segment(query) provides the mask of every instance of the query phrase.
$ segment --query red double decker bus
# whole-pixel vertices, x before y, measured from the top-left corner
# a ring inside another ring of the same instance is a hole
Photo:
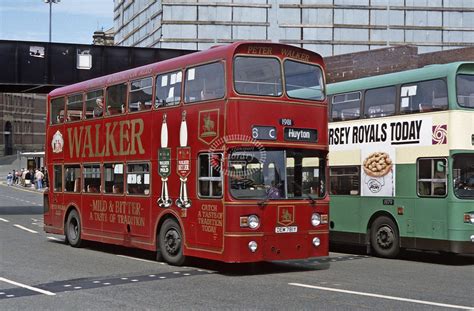
[[[54,90],[48,95],[46,163],[50,178],[50,186],[44,195],[44,227],[46,232],[65,235],[69,244],[78,248],[83,239],[156,251],[158,259],[176,265],[183,264],[186,255],[228,262],[253,262],[309,258],[328,255],[328,200],[326,195],[327,119],[327,105],[324,86],[324,65],[320,55],[296,47],[269,43],[239,42],[109,75]]]

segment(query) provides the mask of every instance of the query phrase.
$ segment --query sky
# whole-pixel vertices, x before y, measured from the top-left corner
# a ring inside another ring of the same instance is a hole
[[[88,44],[92,44],[92,37],[95,30],[107,30],[113,27],[113,0],[62,0],[56,4],[52,3],[52,42],[71,43]],[[0,40],[32,41],[49,42],[49,5],[42,0],[0,0]]]

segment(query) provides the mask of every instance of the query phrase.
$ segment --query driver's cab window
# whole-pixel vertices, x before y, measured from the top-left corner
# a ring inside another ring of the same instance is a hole
[[[447,192],[447,160],[442,158],[422,158],[417,160],[417,191],[419,196],[426,197],[442,197],[446,196]]]
[[[199,167],[198,188],[198,192],[200,197],[214,198],[218,198],[222,197],[222,182],[223,178],[221,166],[222,160],[222,155],[220,154],[209,153],[199,154]]]

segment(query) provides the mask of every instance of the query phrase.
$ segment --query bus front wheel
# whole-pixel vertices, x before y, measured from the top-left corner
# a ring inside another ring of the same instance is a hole
[[[163,224],[160,230],[159,237],[159,250],[160,254],[166,262],[172,265],[179,266],[183,264],[185,260],[185,256],[183,256],[183,242],[181,229],[179,225],[175,220],[171,219],[167,219]]]
[[[67,242],[73,247],[80,247],[81,243],[82,243],[81,232],[81,224],[79,216],[76,210],[72,210],[69,214],[66,222],[65,233]]]
[[[399,235],[398,228],[391,218],[385,216],[381,216],[376,219],[373,223],[370,230],[370,235],[371,245],[377,256],[381,257],[390,258],[395,258],[398,254],[400,249],[399,246]]]

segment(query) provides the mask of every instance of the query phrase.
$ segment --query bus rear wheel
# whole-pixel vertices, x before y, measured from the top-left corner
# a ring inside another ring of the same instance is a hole
[[[159,237],[159,250],[160,254],[165,261],[169,264],[179,266],[184,264],[185,258],[183,254],[183,242],[182,233],[181,229],[179,225],[175,220],[171,219],[164,220],[164,222],[160,230]]]
[[[391,218],[385,216],[381,216],[376,219],[373,223],[370,230],[370,239],[372,248],[375,252],[377,256],[387,258],[395,258],[398,254],[400,250],[399,243],[399,235],[398,228]]]
[[[69,214],[66,222],[65,231],[66,239],[69,244],[73,247],[80,247],[81,243],[82,243],[81,232],[81,224],[79,216],[76,210],[72,210]]]

